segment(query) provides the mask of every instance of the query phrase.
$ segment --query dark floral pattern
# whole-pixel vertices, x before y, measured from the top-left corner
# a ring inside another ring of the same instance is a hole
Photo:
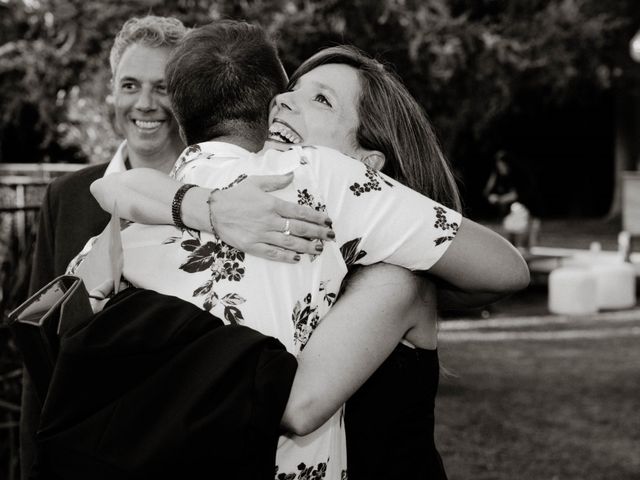
[[[310,207],[317,211],[322,212],[326,212],[326,204],[319,201],[315,201],[314,196],[306,188],[302,190],[298,189],[297,191],[298,197],[298,204]],[[311,263],[316,259],[318,255],[310,254],[309,255]]]
[[[202,153],[201,148],[199,144],[195,144],[187,147],[180,156],[176,162],[170,174],[170,176],[175,178],[180,170],[189,162],[196,159]]]
[[[298,472],[288,473],[278,473],[278,469],[276,466],[276,480],[319,480],[325,478],[326,474],[328,459],[327,462],[322,462],[315,466],[308,466],[304,463],[301,463],[297,466]],[[346,472],[343,471],[342,479],[346,479]]]
[[[299,345],[301,352],[305,346],[319,322],[318,305],[311,305],[312,296],[309,292],[302,301],[297,301],[292,313],[292,319],[294,326],[294,344]]]
[[[179,268],[188,273],[196,273],[211,270],[211,278],[192,292],[194,297],[204,296],[203,308],[209,312],[220,303],[224,308],[224,317],[229,323],[236,324],[241,323],[244,319],[243,315],[238,306],[247,301],[236,293],[229,293],[220,299],[214,288],[215,283],[222,281],[239,282],[243,279],[245,272],[245,253],[227,244],[216,237],[213,241],[202,243],[199,232],[183,228],[183,233],[188,232],[192,238],[182,241],[180,247],[190,253],[187,259]],[[176,164],[174,171],[178,170],[192,159],[188,157],[203,158],[200,146],[194,145],[188,147]],[[245,174],[241,174],[222,190],[231,188],[249,177]],[[163,244],[177,243],[183,236],[171,236],[164,240]],[[216,154],[208,154],[205,158],[211,158]]]
[[[302,190],[297,190],[298,198],[298,205],[308,206],[312,208],[317,211],[322,212],[326,211],[326,205],[321,202],[316,202],[314,198],[313,194],[309,193],[306,188]]]
[[[302,301],[297,301],[292,313],[292,321],[294,325],[294,343],[300,346],[300,351],[303,350],[320,321],[318,310],[318,305],[312,304],[312,296],[309,292]],[[330,307],[336,302],[337,294],[328,290],[328,286],[329,280],[320,282],[319,292],[324,302]]]
[[[331,280],[326,280],[328,281],[321,281],[320,284],[319,290],[321,294],[325,294],[323,296],[324,301],[326,302],[328,307],[331,307],[335,301],[337,296],[336,293],[330,292],[328,292],[327,285],[330,281]]]
[[[356,182],[349,187],[355,196],[360,196],[365,193],[373,191],[381,191],[382,187],[381,182],[392,188],[394,185],[387,180],[376,170],[366,165],[365,177],[369,180],[361,184]]]
[[[367,254],[366,251],[358,249],[361,239],[362,238],[357,238],[347,242],[343,244],[340,248],[341,253],[347,267],[349,267],[353,265]]]
[[[194,297],[204,296],[203,308],[209,311],[221,303],[224,308],[224,316],[227,321],[234,324],[241,323],[244,319],[241,310],[237,307],[247,300],[236,293],[230,293],[220,299],[214,289],[214,284],[221,281],[237,282],[241,281],[245,273],[245,268],[243,263],[245,259],[245,253],[217,239],[203,244],[198,234],[193,238],[181,242],[181,247],[190,253],[187,259],[179,268],[188,273],[196,273],[211,270],[211,278],[192,292]],[[177,241],[176,237],[171,237],[164,242],[171,243]]]
[[[222,190],[225,190],[230,188],[240,183],[245,180],[248,176],[245,174],[241,174],[233,181],[228,185],[227,186],[222,188]]]
[[[436,220],[434,226],[435,228],[440,229],[448,233],[447,235],[440,236],[434,240],[435,245],[438,246],[447,241],[451,241],[457,233],[460,225],[456,222],[449,223],[446,215],[446,211],[443,207],[439,206],[435,206],[433,207],[436,212]]]

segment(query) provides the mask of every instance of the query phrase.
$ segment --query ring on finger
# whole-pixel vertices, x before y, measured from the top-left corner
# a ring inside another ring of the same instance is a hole
[[[291,234],[290,227],[290,221],[289,219],[285,219],[285,222],[284,227],[282,233],[285,235],[289,235]]]

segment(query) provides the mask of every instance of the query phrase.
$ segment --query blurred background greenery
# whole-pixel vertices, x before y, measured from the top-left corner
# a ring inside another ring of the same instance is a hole
[[[219,18],[239,18],[262,24],[277,37],[283,60],[289,72],[319,48],[338,43],[352,43],[392,64],[428,113],[459,176],[468,214],[477,217],[488,213],[481,193],[498,151],[503,149],[527,183],[522,194],[536,216],[592,216],[608,213],[615,185],[614,163],[615,111],[617,99],[626,99],[639,89],[640,67],[629,58],[629,41],[640,25],[640,3],[635,0],[325,0],[247,0],[241,1],[161,0],[113,1],[77,0],[0,0],[0,162],[97,162],[109,160],[119,137],[110,124],[108,53],[115,33],[128,17],[150,13],[177,16],[189,26],[200,25]]]
[[[0,0],[0,163],[97,163],[109,160],[120,140],[112,125],[108,56],[114,35],[128,17],[150,14],[176,16],[189,26],[198,26],[220,18],[242,19],[263,25],[276,37],[285,67],[290,74],[303,60],[323,47],[350,42],[392,65],[430,116],[460,181],[467,215],[477,219],[490,219],[493,213],[482,193],[499,151],[506,154],[517,178],[520,200],[539,218],[618,218],[621,170],[636,169],[640,146],[636,126],[640,125],[640,66],[629,56],[629,42],[640,26],[639,0],[247,0],[232,1],[174,0]],[[0,328],[0,478],[16,478],[20,377],[20,360],[5,328]],[[25,298],[37,206],[25,213],[22,231],[0,217],[1,311],[5,313]],[[0,206],[14,205],[16,187],[0,191]]]

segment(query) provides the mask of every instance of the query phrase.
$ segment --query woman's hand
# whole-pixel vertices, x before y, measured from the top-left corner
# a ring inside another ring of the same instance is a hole
[[[293,174],[267,176],[252,176],[230,188],[213,192],[211,206],[208,202],[212,190],[200,187],[189,189],[183,199],[181,211],[183,223],[192,229],[211,232],[210,206],[216,235],[228,244],[250,254],[276,261],[295,263],[299,253],[318,254],[322,249],[322,241],[332,240],[334,236],[328,215],[308,207],[281,200],[268,193],[285,187],[293,180]],[[103,177],[91,184],[91,192],[104,210],[112,213],[114,202],[117,198],[119,215],[123,218],[145,224],[172,224],[171,207],[176,192],[182,184],[161,172],[151,169],[137,168]]]
[[[263,258],[284,262],[294,263],[300,259],[299,253],[319,254],[323,249],[322,241],[331,241],[336,237],[331,229],[331,221],[327,214],[310,208],[282,200],[268,193],[286,187],[293,178],[293,174],[268,176],[253,176],[229,189],[214,191],[211,197],[211,221],[216,234],[225,242],[241,250]]]

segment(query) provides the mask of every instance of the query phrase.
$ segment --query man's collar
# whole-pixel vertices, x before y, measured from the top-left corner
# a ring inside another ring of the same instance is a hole
[[[237,145],[225,142],[213,141],[199,143],[198,145],[202,151],[214,153],[218,155],[224,156],[241,157],[246,157],[254,154],[253,153]]]
[[[121,143],[105,171],[104,176],[109,175],[113,173],[118,173],[126,171],[126,170],[131,167],[126,165],[129,163],[127,149],[126,140]]]

